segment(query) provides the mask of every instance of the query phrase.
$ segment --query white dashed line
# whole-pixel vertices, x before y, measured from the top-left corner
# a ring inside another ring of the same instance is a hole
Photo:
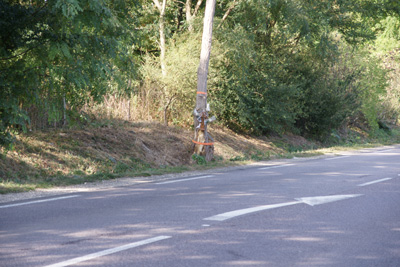
[[[393,179],[391,178],[385,178],[381,179],[365,183],[357,185],[361,187],[371,185],[373,184],[382,182],[387,181]]]
[[[46,267],[61,267],[68,266],[86,261],[94,259],[100,257],[116,253],[122,251],[141,246],[159,241],[166,239],[171,238],[171,236],[156,236],[158,237],[151,238],[144,240],[128,244],[110,249],[105,250],[95,253],[89,254],[85,256],[74,258],[69,260],[54,264],[45,266]]]
[[[32,204],[47,202],[59,200],[73,198],[81,196],[79,195],[69,195],[71,196],[67,196],[54,198],[39,200],[26,202],[13,204],[5,205],[0,206],[0,208],[6,208],[20,206]]]

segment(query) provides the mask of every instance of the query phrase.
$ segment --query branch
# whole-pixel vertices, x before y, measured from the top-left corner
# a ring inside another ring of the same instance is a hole
[[[161,13],[162,7],[159,1],[157,0],[153,0],[154,3]]]
[[[185,2],[177,0],[173,0],[173,2],[179,3],[183,5],[185,5]]]
[[[163,15],[164,15],[166,7],[166,4],[167,0],[163,0],[162,7],[162,9],[161,10]]]
[[[31,50],[35,48],[36,47],[32,47],[23,52],[19,54],[5,58],[0,58],[0,60],[7,60],[15,58],[23,55],[27,53]]]
[[[44,5],[39,8],[33,13],[30,15],[33,17],[37,16],[35,15],[37,14],[45,8],[47,7],[47,0]]]
[[[191,7],[192,1],[190,0],[186,0],[185,8],[186,10],[185,9],[186,13],[186,20],[188,21],[190,20],[192,15],[191,12]]]
[[[193,17],[195,17],[196,16],[201,5],[203,0],[198,0],[196,4],[195,9],[193,13]]]
[[[153,0],[153,2],[156,6],[158,9],[160,13],[160,18],[162,15],[163,17],[165,12],[166,6],[166,1],[168,0],[163,0],[162,4],[159,4],[161,3],[157,0]]]
[[[225,13],[223,17],[218,26],[219,29],[223,23],[226,19],[232,10],[233,10],[237,3],[237,0],[234,0],[230,7],[228,9]]]
[[[23,52],[22,52],[19,54],[4,58],[0,58],[0,60],[7,60],[15,58],[21,56],[25,55],[25,54],[34,49],[46,43],[47,41],[42,42],[44,43],[40,42],[35,46],[29,48]]]

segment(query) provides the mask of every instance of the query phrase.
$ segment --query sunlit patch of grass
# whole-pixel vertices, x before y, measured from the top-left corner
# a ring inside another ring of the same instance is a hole
[[[25,192],[34,190],[38,187],[37,186],[36,184],[21,184],[11,181],[6,181],[4,182],[0,182],[0,194],[15,193]]]

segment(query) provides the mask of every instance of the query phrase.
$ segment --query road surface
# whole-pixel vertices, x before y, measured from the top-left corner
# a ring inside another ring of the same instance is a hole
[[[81,192],[0,204],[0,266],[191,266],[361,266],[400,266],[400,145],[353,152],[332,157],[275,162],[229,171],[219,171],[171,180],[157,181],[138,185],[103,189],[91,192]]]

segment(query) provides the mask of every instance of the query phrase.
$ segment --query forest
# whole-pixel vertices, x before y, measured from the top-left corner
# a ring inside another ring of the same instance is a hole
[[[199,61],[205,0],[82,0],[0,0],[0,146],[12,148],[16,133],[64,127],[79,124],[98,118],[113,118],[131,121],[153,121],[188,128],[192,127],[196,94],[197,72]],[[352,125],[366,128],[371,135],[397,124],[400,114],[400,7],[398,0],[218,0],[216,5],[208,85],[208,102],[218,123],[235,132],[256,135],[292,133],[317,140],[334,137],[339,129]]]

